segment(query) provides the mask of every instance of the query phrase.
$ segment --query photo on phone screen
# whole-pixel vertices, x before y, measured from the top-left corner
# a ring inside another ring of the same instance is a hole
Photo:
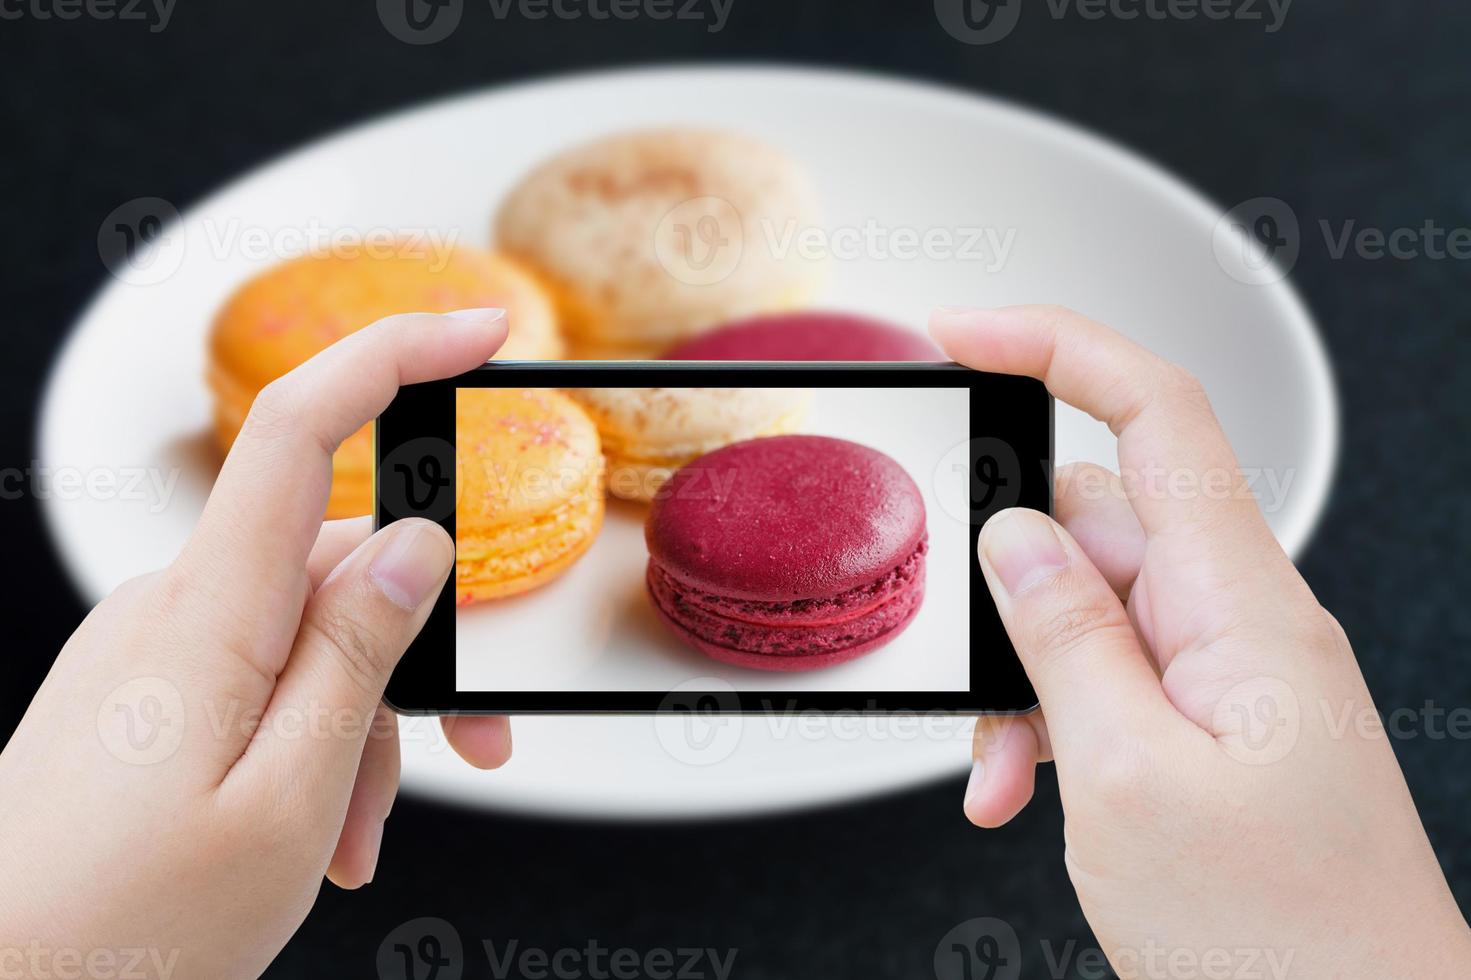
[[[608,487],[653,497],[649,503],[609,493],[596,539],[555,579],[513,597],[461,601],[454,620],[457,691],[667,691],[698,678],[716,678],[739,690],[966,691],[970,686],[969,544],[965,526],[945,508],[968,520],[966,462],[951,451],[969,442],[968,389],[641,389],[623,393],[656,406],[685,403],[711,409],[723,395],[747,408],[767,403],[805,418],[792,420],[780,462],[801,473],[791,453],[806,455],[810,486],[791,486],[753,513],[744,496],[753,480],[769,493],[763,474],[742,470],[773,465],[768,455],[753,452],[713,467],[688,462],[697,477],[668,481],[658,462],[620,455],[600,464]],[[595,477],[561,421],[538,423],[507,411],[519,400],[543,415],[559,395],[578,405],[590,396],[609,402],[611,391],[461,388],[457,393],[456,461],[462,488],[456,520],[460,577],[469,578],[512,560],[540,563],[556,537],[585,534],[577,498]],[[646,527],[662,517],[668,536],[700,536],[709,564],[751,557],[772,565],[722,589],[721,569],[656,563],[652,589]],[[842,482],[877,478],[854,467],[891,468],[899,478],[876,494],[854,493],[870,510],[843,514]],[[540,514],[511,528],[500,520],[511,502]],[[818,578],[828,565],[854,565],[829,587]],[[808,595],[792,588],[805,579],[813,582]],[[870,648],[848,660],[843,653],[859,646]]]

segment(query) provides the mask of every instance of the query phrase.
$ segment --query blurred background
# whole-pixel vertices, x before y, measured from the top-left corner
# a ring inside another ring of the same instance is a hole
[[[306,141],[423,100],[568,71],[646,64],[774,62],[871,70],[995,95],[1089,128],[1162,164],[1226,209],[1264,197],[1286,202],[1300,227],[1291,279],[1318,322],[1338,385],[1343,435],[1333,496],[1299,564],[1320,599],[1346,626],[1381,711],[1409,719],[1393,742],[1458,901],[1471,903],[1471,745],[1445,717],[1471,710],[1468,494],[1471,424],[1471,191],[1468,187],[1471,15],[1453,2],[1237,4],[1226,20],[1159,14],[1166,5],[1119,3],[1095,17],[1067,3],[956,4],[745,0],[691,5],[692,19],[651,17],[643,4],[629,20],[538,16],[466,0],[455,29],[431,45],[401,41],[397,5],[367,0],[145,4],[108,18],[47,0],[0,6],[0,118],[9,137],[0,164],[8,232],[0,244],[0,294],[8,327],[0,379],[0,465],[17,474],[37,459],[38,408],[48,370],[87,300],[111,280],[98,254],[98,227],[124,202],[155,195],[184,210],[228,180]],[[732,977],[929,977],[941,937],[975,917],[1002,918],[1020,936],[1027,975],[1091,976],[1082,960],[1051,972],[1041,950],[1092,943],[1062,865],[1062,820],[1051,768],[1042,769],[1035,803],[1008,828],[983,834],[961,816],[962,777],[840,806],[736,820],[649,823],[510,817],[403,797],[391,817],[376,882],[355,895],[330,888],[268,976],[373,975],[376,952],[391,932],[423,916],[447,921],[470,947],[515,939],[524,947],[736,950]],[[35,495],[14,479],[1,498],[8,647],[0,690],[0,734],[7,735],[86,607],[57,559]],[[484,959],[471,955],[467,975],[484,975]],[[424,148],[425,179],[432,179],[434,147]]]

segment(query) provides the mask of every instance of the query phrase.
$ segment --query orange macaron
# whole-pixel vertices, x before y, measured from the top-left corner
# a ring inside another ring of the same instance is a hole
[[[602,523],[604,513],[603,456],[596,426],[580,406],[556,389],[498,388],[467,388],[458,390],[456,400],[456,598],[459,605],[518,594],[542,585],[564,572],[591,545]]]
[[[461,309],[493,307],[506,309],[510,333],[498,359],[545,359],[561,357],[562,346],[552,305],[537,281],[512,260],[484,250],[402,242],[390,247],[342,249],[300,257],[272,267],[241,286],[218,313],[210,336],[207,379],[215,399],[214,427],[221,449],[228,451],[260,389],[350,333],[386,316],[410,312],[442,313]],[[337,519],[371,512],[373,455],[371,425],[345,439],[333,457],[333,486],[326,516]]]

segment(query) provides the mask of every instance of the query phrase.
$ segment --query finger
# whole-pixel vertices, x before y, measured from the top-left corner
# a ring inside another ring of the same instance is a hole
[[[967,785],[963,809],[968,819],[979,827],[994,828],[1007,823],[1023,809],[1033,796],[1036,764],[1050,760],[1050,750],[1044,753],[1041,736],[1046,734],[1040,711],[1021,716],[983,716],[978,718],[973,738],[973,769]]]
[[[1068,310],[1052,307],[1011,307],[998,310],[939,310],[932,316],[931,331],[953,357],[975,368],[1041,378],[1056,396],[1107,422],[1119,438],[1119,460],[1126,493],[1149,545],[1130,602],[1147,593],[1148,616],[1136,612],[1161,671],[1167,669],[1178,652],[1208,645],[1247,616],[1284,629],[1291,609],[1314,600],[1275,538],[1245,485],[1232,452],[1200,386],[1188,374],[1109,329]],[[1151,583],[1154,568],[1166,581]]]
[[[1059,468],[1055,476],[1054,505],[1056,519],[1072,536],[1118,596],[1126,601],[1139,574],[1146,547],[1146,539],[1142,528],[1126,497],[1122,483],[1118,476],[1105,468],[1091,463],[1074,463]]]
[[[261,390],[223,466],[197,528],[180,559],[199,570],[198,579],[229,584],[220,597],[232,622],[260,623],[267,670],[279,670],[279,656],[270,658],[273,627],[284,618],[293,622],[305,590],[305,562],[320,529],[331,481],[331,457],[338,444],[382,412],[402,385],[444,377],[468,370],[490,358],[506,336],[505,316],[501,310],[471,310],[449,315],[409,314],[383,319],[345,338]]]
[[[1021,306],[990,310],[941,309],[931,316],[931,333],[951,357],[975,369],[1039,378],[1055,396],[1106,423],[1119,438],[1119,457],[1131,501],[1147,534],[1211,521],[1258,535],[1267,527],[1243,480],[1233,452],[1200,385],[1188,373],[1110,329],[1067,309],[1042,306]]]
[[[1142,529],[1128,504],[1117,475],[1092,463],[1075,463],[1059,468],[1055,476],[1055,509],[1060,522],[1122,600],[1127,598],[1143,558],[1145,541]],[[1053,758],[1044,712],[1039,710],[1020,716],[983,716],[978,719],[973,739],[973,771],[966,790],[964,813],[979,827],[998,827],[1008,822],[1024,808],[1033,794],[1036,764]]]
[[[370,721],[375,715],[390,673],[426,619],[454,565],[453,541],[437,524],[421,519],[407,519],[390,525],[370,538],[332,572],[308,603],[290,659],[279,678],[258,734],[240,762],[278,772],[292,772],[293,779],[327,800],[331,795],[324,787],[351,788]],[[323,740],[280,738],[275,733],[293,731],[295,718],[328,719],[333,737]]]
[[[983,527],[979,544],[981,567],[1005,628],[1046,712],[1053,749],[1062,757],[1067,747],[1114,741],[1120,733],[1146,734],[1181,720],[1165,697],[1117,595],[1071,537],[1043,513],[1012,508],[994,515]]]
[[[372,518],[364,516],[325,522],[322,526],[307,561],[307,573],[312,591],[318,589],[329,573],[372,534]]]
[[[446,738],[459,756],[466,762],[477,768],[486,770],[499,768],[509,760],[512,752],[511,729],[509,719],[502,716],[442,716],[441,722]]]
[[[356,889],[372,881],[378,862],[385,824],[397,793],[400,774],[400,749],[397,720],[392,711],[381,705],[377,709],[360,761],[347,812],[334,854],[326,876],[341,889]]]

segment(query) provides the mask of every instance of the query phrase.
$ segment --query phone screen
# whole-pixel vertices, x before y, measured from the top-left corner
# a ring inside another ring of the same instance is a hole
[[[1029,382],[934,366],[898,367],[882,378],[825,367],[808,372],[680,366],[652,375],[634,368],[516,370],[494,365],[454,382],[408,388],[380,422],[379,519],[413,513],[440,521],[454,535],[458,561],[445,598],[410,655],[409,673],[427,678],[432,657],[436,705],[509,710],[658,710],[674,692],[707,692],[742,710],[777,710],[795,705],[833,709],[1012,710],[1032,704],[978,569],[975,548],[980,523],[1001,507],[1050,505],[1050,400]]]

